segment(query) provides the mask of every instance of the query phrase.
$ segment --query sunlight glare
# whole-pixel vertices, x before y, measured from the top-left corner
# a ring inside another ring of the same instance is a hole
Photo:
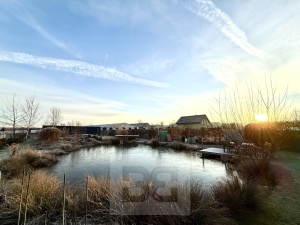
[[[258,121],[262,122],[267,120],[268,116],[265,114],[255,114],[255,119]]]

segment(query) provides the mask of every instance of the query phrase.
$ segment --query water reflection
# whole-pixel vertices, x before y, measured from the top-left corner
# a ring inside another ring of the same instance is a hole
[[[88,174],[95,176],[105,175],[113,179],[119,178],[122,174],[124,167],[140,166],[148,170],[150,174],[156,168],[171,167],[176,169],[178,173],[178,179],[183,182],[188,179],[198,180],[204,183],[205,185],[215,183],[217,180],[227,176],[225,164],[215,160],[205,159],[200,158],[200,154],[192,151],[179,151],[168,148],[158,148],[154,149],[148,146],[140,145],[141,146],[127,148],[112,146],[102,146],[94,148],[80,150],[61,157],[59,162],[50,168],[43,168],[42,170],[56,174],[62,178],[64,172],[66,174],[68,182],[73,183],[85,179]]]

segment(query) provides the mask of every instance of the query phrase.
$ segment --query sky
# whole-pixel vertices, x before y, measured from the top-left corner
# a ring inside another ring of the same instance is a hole
[[[29,96],[35,96],[40,103],[44,116],[52,106],[61,109],[64,124],[70,121],[80,121],[83,125],[97,124],[146,122],[153,124],[176,122],[180,117],[201,114],[209,114],[217,96],[224,90],[230,90],[238,85],[242,86],[250,82],[257,83],[264,82],[266,77],[270,78],[279,90],[283,90],[288,86],[288,97],[296,107],[299,106],[300,84],[300,1],[290,0],[226,0],[127,0],[92,0],[82,1],[78,0],[50,1],[29,0],[19,1],[0,1],[0,108],[4,109],[7,98],[16,93],[18,98],[23,99]]]

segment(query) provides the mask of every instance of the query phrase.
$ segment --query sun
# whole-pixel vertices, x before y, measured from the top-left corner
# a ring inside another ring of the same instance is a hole
[[[255,114],[255,119],[260,122],[266,121],[268,117],[266,114]]]

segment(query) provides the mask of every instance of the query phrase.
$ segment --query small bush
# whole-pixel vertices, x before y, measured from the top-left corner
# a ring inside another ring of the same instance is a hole
[[[61,132],[60,136],[63,137],[67,137],[69,134],[69,132],[65,126],[61,131]]]
[[[236,213],[240,213],[244,210],[248,208],[255,208],[257,204],[256,187],[252,182],[242,181],[236,176],[234,176],[230,179],[228,179],[221,181],[219,181],[216,185],[212,186],[212,191],[214,199],[222,206],[228,208],[234,217]]]
[[[178,141],[174,141],[173,143],[172,141],[172,148],[175,149],[181,150],[186,149],[186,145],[183,143]]]
[[[0,149],[2,149],[5,145],[6,147],[7,142],[8,141],[4,138],[2,139],[0,139]]]
[[[10,145],[14,143],[20,143],[20,139],[17,137],[11,137],[6,140],[6,144]]]
[[[111,139],[110,142],[112,145],[119,145],[120,143],[120,139],[116,138],[118,139]]]
[[[129,134],[128,130],[122,129],[117,129],[116,131],[116,135],[128,135]]]
[[[247,159],[240,162],[237,167],[237,170],[242,177],[246,180],[252,180],[261,182],[266,183],[271,185],[275,185],[276,183],[276,179],[274,174],[272,170],[271,171],[270,161],[266,159],[257,159],[253,158],[251,159]]]
[[[49,166],[57,162],[59,160],[53,155],[48,153],[30,149],[31,148],[27,148],[25,149],[21,149],[17,154],[13,155],[11,155],[3,159],[0,163],[0,169],[5,177],[9,178],[20,175],[23,171],[24,166],[31,168],[37,168],[42,167]]]
[[[154,147],[158,147],[159,145],[159,141],[158,140],[153,138],[151,141],[151,146]]]
[[[61,131],[57,128],[53,127],[48,127],[50,128],[45,128],[41,130],[39,134],[39,138],[40,142],[51,142],[49,143],[53,142],[58,141],[61,135]]]
[[[190,193],[190,207],[191,213],[189,217],[191,224],[218,224],[222,225],[231,224],[236,224],[230,217],[229,211],[227,207],[221,205],[209,194],[207,189],[199,182],[195,181],[191,181],[189,185],[185,185],[182,187],[185,193],[188,190]]]

